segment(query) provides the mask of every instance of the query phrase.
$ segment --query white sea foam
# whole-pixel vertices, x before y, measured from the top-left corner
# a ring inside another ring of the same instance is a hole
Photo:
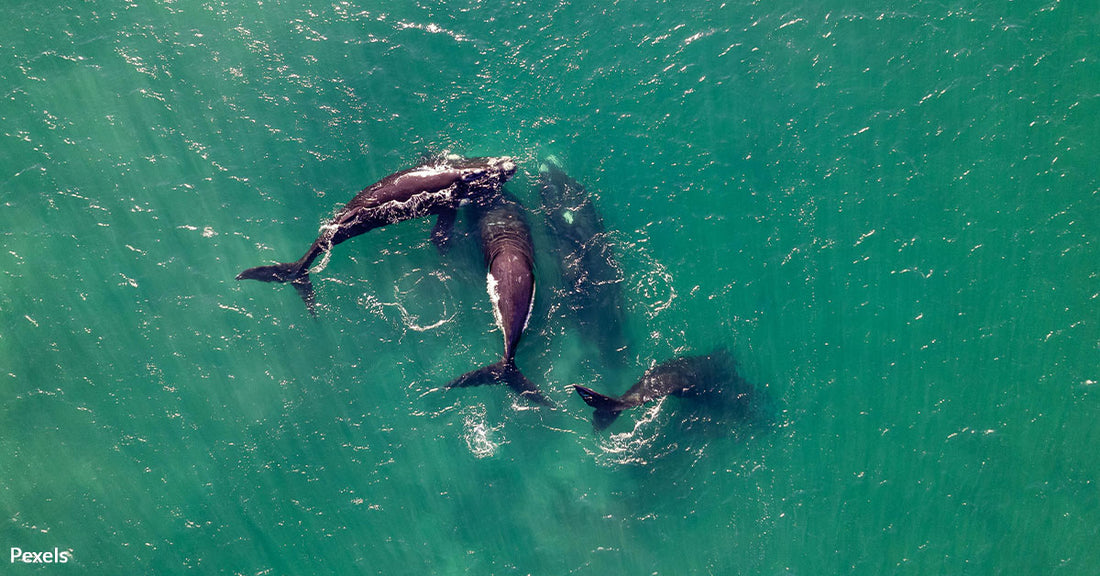
[[[493,427],[488,425],[486,419],[486,410],[484,404],[478,404],[462,410],[463,417],[464,439],[470,452],[477,458],[485,458],[493,456],[503,442],[494,441],[494,437],[501,426],[500,425]]]

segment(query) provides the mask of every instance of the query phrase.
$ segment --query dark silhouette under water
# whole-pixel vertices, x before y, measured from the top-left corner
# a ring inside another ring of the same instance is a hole
[[[707,355],[677,357],[662,363],[646,371],[642,378],[621,396],[615,397],[602,394],[582,385],[575,385],[574,389],[587,404],[595,409],[593,416],[593,424],[596,430],[602,430],[614,422],[621,412],[636,407],[665,396],[693,399],[712,405],[722,405],[724,412],[735,417],[750,419],[765,415],[769,403],[763,393],[742,379],[737,373],[735,361],[726,350],[720,349]]]
[[[553,157],[549,157],[540,165],[539,178],[540,194],[554,250],[560,263],[565,302],[575,319],[582,336],[597,347],[605,363],[618,368],[625,364],[627,341],[624,329],[625,301],[622,288],[623,277],[601,217],[585,187],[564,172]]]

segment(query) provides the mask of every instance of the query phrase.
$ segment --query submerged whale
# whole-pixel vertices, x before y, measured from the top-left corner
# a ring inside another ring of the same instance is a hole
[[[518,201],[502,193],[489,205],[482,209],[478,222],[482,250],[487,268],[487,288],[496,322],[503,334],[503,356],[499,362],[467,373],[449,383],[447,388],[472,386],[491,383],[505,383],[521,396],[543,405],[552,405],[535,384],[526,378],[515,365],[516,348],[532,314],[535,290],[533,245],[528,224]]]
[[[444,157],[427,161],[415,167],[392,174],[364,189],[342,208],[322,227],[319,235],[303,256],[296,261],[248,268],[237,275],[236,280],[252,279],[267,282],[291,282],[311,313],[314,313],[314,294],[309,275],[309,268],[316,258],[338,244],[373,229],[402,221],[434,215],[439,216],[431,238],[437,245],[441,245],[454,221],[457,208],[468,201],[497,194],[504,182],[515,173],[516,166],[510,157],[492,157],[470,158]]]
[[[585,187],[566,174],[551,155],[540,166],[538,183],[546,220],[559,261],[566,306],[572,312],[583,338],[597,347],[605,363],[617,366],[624,365],[627,342],[624,330],[625,301],[622,288],[623,276],[604,226],[602,218]]]
[[[574,385],[574,389],[587,404],[595,409],[593,416],[593,424],[596,430],[602,430],[611,424],[622,411],[636,407],[665,396],[705,399],[711,402],[732,402],[734,408],[743,415],[758,408],[751,406],[755,394],[752,388],[738,376],[733,358],[722,348],[708,355],[678,357],[662,363],[646,371],[642,378],[621,396],[615,397],[602,394],[582,385]]]

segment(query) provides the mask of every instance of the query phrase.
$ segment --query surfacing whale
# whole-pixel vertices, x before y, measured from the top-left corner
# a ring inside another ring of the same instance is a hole
[[[535,384],[526,378],[515,365],[516,348],[532,314],[535,290],[533,245],[528,224],[518,201],[502,192],[489,206],[482,209],[478,222],[482,250],[487,268],[487,290],[491,300],[496,323],[503,333],[504,342],[503,357],[499,362],[467,373],[449,383],[448,388],[480,385],[490,383],[504,383],[521,396],[542,405],[552,405]]]
[[[707,355],[676,357],[647,370],[640,380],[619,397],[608,396],[581,385],[574,385],[574,389],[587,404],[595,409],[593,416],[593,424],[596,430],[602,430],[611,424],[622,411],[637,407],[656,399],[666,396],[697,399],[710,402],[732,402],[737,411],[746,416],[757,408],[752,404],[760,400],[753,398],[759,394],[738,376],[735,362],[726,350],[720,349]]]
[[[236,280],[252,279],[267,282],[291,283],[305,303],[311,314],[315,313],[315,298],[308,270],[315,259],[338,244],[373,229],[402,221],[434,215],[439,216],[431,238],[438,246],[442,244],[455,218],[455,212],[461,204],[500,193],[501,185],[515,173],[516,166],[510,157],[461,158],[452,156],[428,160],[415,167],[392,174],[362,190],[321,227],[320,234],[301,258],[296,261],[248,268],[237,275]]]

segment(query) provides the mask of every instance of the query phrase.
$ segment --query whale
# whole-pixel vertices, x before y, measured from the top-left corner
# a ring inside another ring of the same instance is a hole
[[[623,276],[601,216],[585,187],[563,171],[555,157],[549,156],[540,163],[538,183],[542,205],[552,247],[560,267],[563,300],[583,339],[596,347],[605,364],[620,367],[625,364],[627,344],[624,328],[625,301],[622,288]]]
[[[491,303],[496,324],[503,336],[503,353],[500,361],[464,374],[448,383],[447,388],[464,387],[496,383],[506,384],[516,393],[532,402],[546,406],[554,405],[534,383],[527,379],[516,366],[515,357],[517,347],[532,315],[535,294],[534,249],[529,226],[520,203],[508,194],[502,192],[490,203],[479,210],[477,225],[487,272],[486,287]]]
[[[725,349],[719,349],[707,355],[681,356],[666,361],[647,370],[641,378],[623,394],[617,397],[599,393],[583,385],[573,385],[574,389],[584,402],[595,409],[593,415],[593,427],[598,431],[608,427],[622,412],[645,404],[663,397],[670,396],[715,402],[731,401],[737,412],[748,414],[751,402],[755,393],[751,386],[738,376],[734,360]]]
[[[503,184],[516,172],[516,165],[510,157],[483,157],[469,158],[446,156],[424,160],[416,166],[390,175],[363,189],[321,227],[319,234],[304,254],[296,261],[248,268],[237,275],[236,280],[256,280],[266,282],[290,283],[296,290],[311,314],[315,314],[315,297],[309,274],[312,263],[320,256],[331,251],[334,246],[376,228],[412,219],[436,215],[437,220],[430,237],[440,250],[444,249],[459,206],[498,194]]]

